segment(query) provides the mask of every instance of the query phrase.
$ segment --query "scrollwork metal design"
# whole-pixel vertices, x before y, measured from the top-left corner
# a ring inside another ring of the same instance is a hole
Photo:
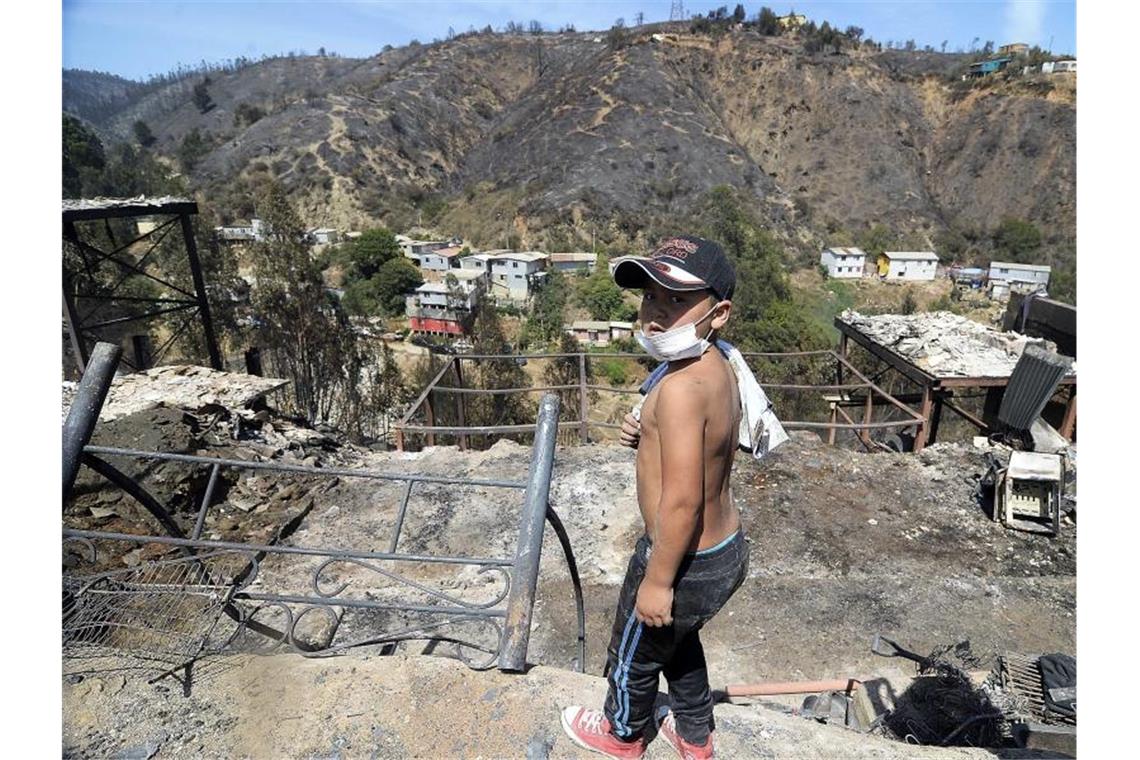
[[[471,602],[429,587],[363,559],[340,557],[333,557],[326,560],[313,572],[311,583],[314,593],[323,598],[332,599],[340,596],[351,584],[352,580],[346,581],[332,589],[321,587],[323,573],[336,562],[362,567],[403,585],[409,586],[429,596],[457,606],[473,609],[490,609],[504,601],[510,593],[511,576],[507,569],[499,566],[481,566],[477,572],[481,575],[487,573],[498,573],[503,586],[499,594],[492,599],[484,602]]]

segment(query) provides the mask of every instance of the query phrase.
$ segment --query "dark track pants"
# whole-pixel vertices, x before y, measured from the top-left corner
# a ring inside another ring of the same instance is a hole
[[[606,672],[609,688],[604,711],[617,737],[631,740],[642,735],[652,718],[660,673],[665,674],[678,731],[686,741],[702,745],[713,728],[713,705],[704,653],[699,636],[699,629],[718,612],[747,577],[749,549],[741,530],[718,545],[686,556],[680,566],[674,586],[673,624],[662,627],[644,626],[634,615],[637,593],[647,567],[650,545],[648,535],[640,539],[630,560],[621,591],[608,651]]]

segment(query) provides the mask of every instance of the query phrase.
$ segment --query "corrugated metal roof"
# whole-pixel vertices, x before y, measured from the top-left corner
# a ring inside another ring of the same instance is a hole
[[[918,252],[910,251],[885,251],[883,255],[892,260],[928,260],[939,261],[937,255],[931,251],[922,251]]]
[[[581,252],[568,252],[566,253],[553,253],[549,254],[551,261],[563,263],[570,262],[588,262],[597,263],[597,253]]]
[[[602,321],[579,320],[572,323],[572,329],[577,330],[609,330],[610,322]]]
[[[1017,269],[1029,271],[1046,272],[1051,272],[1051,267],[1047,265],[1024,264],[1008,262],[995,262],[990,263],[991,268],[998,268]]]

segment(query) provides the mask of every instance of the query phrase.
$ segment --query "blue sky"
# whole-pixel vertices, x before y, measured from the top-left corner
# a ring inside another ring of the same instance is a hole
[[[449,26],[458,32],[490,25],[497,29],[512,20],[526,24],[534,18],[550,29],[572,22],[578,30],[606,29],[620,16],[630,25],[640,11],[648,22],[669,19],[671,0],[599,0],[520,2],[497,0],[438,1],[386,0],[355,2],[306,0],[63,0],[63,67],[105,71],[137,80],[173,69],[179,65],[297,51],[315,53],[320,46],[352,58],[375,54],[386,44],[400,46],[415,38],[423,42],[446,37]],[[782,14],[794,8],[818,22],[826,20],[842,28],[856,24],[877,41],[914,39],[919,47],[929,44],[937,49],[947,40],[947,50],[968,49],[975,38],[1000,44],[1012,41],[1049,46],[1056,52],[1076,54],[1076,0],[934,0],[863,2],[777,2],[743,2],[750,18],[765,4]],[[685,1],[685,11],[702,13],[726,3]]]

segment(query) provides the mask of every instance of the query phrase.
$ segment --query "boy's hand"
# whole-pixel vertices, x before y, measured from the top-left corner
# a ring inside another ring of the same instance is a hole
[[[640,433],[640,420],[631,413],[627,413],[623,420],[620,433],[620,443],[631,448],[637,448],[639,443]]]
[[[674,593],[671,586],[661,587],[644,578],[638,589],[635,607],[635,616],[641,622],[651,627],[660,627],[672,624],[672,617],[671,613]]]

